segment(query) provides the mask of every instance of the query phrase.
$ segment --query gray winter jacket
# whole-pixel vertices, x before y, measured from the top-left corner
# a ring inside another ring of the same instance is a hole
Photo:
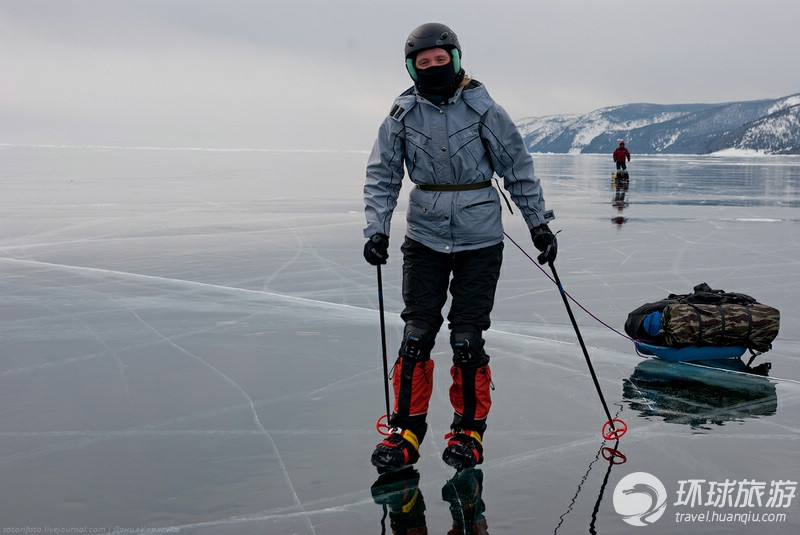
[[[482,84],[473,80],[467,87],[459,89],[446,105],[438,107],[409,89],[396,99],[389,116],[383,122],[368,161],[364,191],[366,226],[364,236],[368,238],[377,233],[389,236],[391,219],[402,184],[405,166],[412,182],[417,185],[470,184],[490,181],[495,173],[504,179],[504,187],[519,208],[530,229],[554,219],[552,211],[546,211],[540,182],[534,173],[533,161],[516,126],[503,108],[492,99]],[[438,252],[451,253],[491,246],[503,240],[500,196],[494,187],[462,191],[429,191],[416,187],[411,190],[407,215],[407,236]]]

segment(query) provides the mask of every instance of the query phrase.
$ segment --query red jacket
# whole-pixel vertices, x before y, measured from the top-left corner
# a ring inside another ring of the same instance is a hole
[[[622,147],[618,147],[613,153],[613,158],[615,162],[620,162],[625,161],[626,157],[629,162],[630,160],[630,153],[627,148]]]

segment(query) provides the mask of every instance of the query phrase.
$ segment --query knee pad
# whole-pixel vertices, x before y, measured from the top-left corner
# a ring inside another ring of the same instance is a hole
[[[435,332],[428,328],[409,324],[405,327],[403,339],[399,352],[400,357],[417,361],[426,361],[430,359],[430,355],[435,343]]]
[[[433,387],[434,361],[429,357],[435,341],[435,334],[433,330],[412,325],[406,325],[402,343],[392,373],[392,380],[395,397],[394,412],[390,420],[391,425],[413,431],[421,442],[427,430],[426,418]]]
[[[475,368],[487,365],[490,359],[484,350],[484,346],[485,342],[482,337],[480,331],[472,329],[459,329],[451,331],[451,346],[453,350],[453,364],[458,367],[465,368]]]

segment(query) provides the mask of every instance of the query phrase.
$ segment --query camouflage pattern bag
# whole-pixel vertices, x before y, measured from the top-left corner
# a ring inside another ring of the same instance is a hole
[[[780,315],[777,309],[756,302],[744,304],[725,303],[715,304],[699,304],[695,299],[693,303],[668,304],[663,310],[662,325],[662,334],[666,345],[677,347],[690,345],[707,346],[735,346],[740,345],[759,352],[768,351],[779,330]]]
[[[659,345],[678,347],[691,345],[720,346],[744,346],[755,351],[763,352],[768,351],[779,330],[780,314],[776,309],[759,303],[749,295],[712,289],[707,283],[695,285],[691,294],[671,294],[659,301],[642,305],[630,313],[625,324],[625,331],[631,338]],[[655,330],[648,328],[648,319],[658,315]]]

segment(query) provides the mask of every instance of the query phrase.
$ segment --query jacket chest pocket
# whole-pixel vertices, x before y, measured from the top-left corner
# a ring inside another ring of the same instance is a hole
[[[411,130],[406,133],[406,148],[405,152],[406,166],[410,175],[417,171],[424,172],[433,169],[433,160],[431,143],[431,139],[420,132]]]
[[[465,169],[475,169],[479,167],[479,164],[487,159],[486,148],[480,136],[480,130],[476,124],[459,132],[451,137],[452,155],[455,165]],[[484,176],[487,174],[482,172]]]

